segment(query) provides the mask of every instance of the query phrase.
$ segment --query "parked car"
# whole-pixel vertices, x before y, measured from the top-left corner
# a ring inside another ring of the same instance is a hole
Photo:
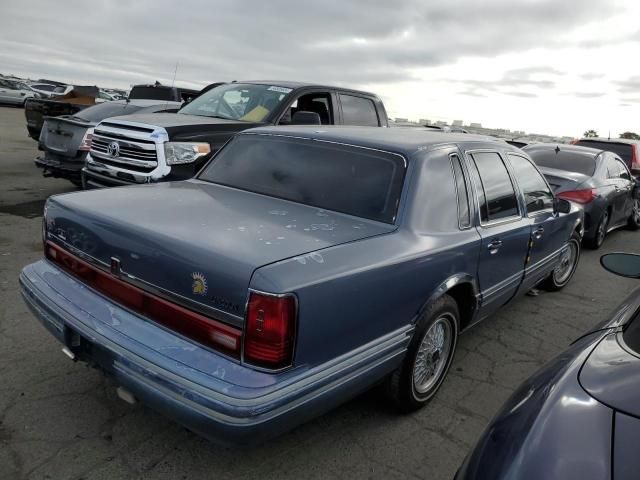
[[[25,104],[25,114],[27,122],[28,135],[35,140],[39,140],[45,118],[67,115],[73,115],[82,110],[101,102],[113,100],[112,98],[101,93],[97,87],[82,87],[76,86],[73,90],[62,96],[49,99],[31,100]],[[129,95],[128,100],[155,100],[167,102],[183,102],[187,99],[197,96],[199,91],[156,84],[141,84],[133,87]]]
[[[637,447],[640,430],[640,290],[636,288],[608,318],[573,343],[571,347],[551,361],[522,384],[504,405],[489,425],[458,471],[456,480],[560,479],[565,480],[637,479],[640,465]],[[607,270],[626,277],[640,278],[640,256],[620,253],[603,255],[601,262]]]
[[[151,114],[127,116],[100,124],[95,129],[92,147],[83,172],[84,188],[94,188],[187,179],[192,177],[226,141],[238,132],[261,125],[286,125],[293,124],[389,126],[384,106],[378,97],[370,93],[326,86],[291,82],[253,81],[249,82],[234,82],[211,89],[183,107],[177,114]]]
[[[615,153],[623,160],[634,176],[640,175],[640,141],[636,140],[626,139],[590,138],[584,138],[574,142],[575,145],[610,151]]]
[[[61,84],[39,83],[31,83],[30,88],[35,92],[39,93],[41,98],[51,98],[55,96],[63,95],[67,93],[73,89],[73,86]]]
[[[77,186],[81,186],[81,171],[85,164],[87,154],[91,146],[94,129],[97,123],[107,118],[125,115],[135,112],[141,113],[174,112],[179,110],[182,102],[159,100],[133,99],[107,102],[88,107],[72,115],[64,115],[52,117],[44,117],[44,122],[39,139],[38,148],[42,153],[38,155],[34,161],[36,166],[42,169],[43,175],[58,178],[66,178]]]
[[[37,98],[39,95],[35,92],[26,84],[22,82],[14,81],[0,78],[0,104],[4,104],[24,106],[26,101],[31,98]]]
[[[193,180],[130,187],[118,193],[100,190],[52,196],[46,203],[43,227],[46,259],[27,266],[20,276],[23,296],[37,318],[64,345],[66,355],[99,365],[117,379],[123,399],[138,399],[206,437],[226,443],[258,443],[322,412],[384,380],[391,399],[403,410],[418,409],[432,398],[444,379],[454,354],[458,335],[540,281],[551,290],[561,289],[572,279],[580,254],[582,211],[568,202],[556,199],[529,157],[507,144],[467,134],[426,133],[412,129],[283,126],[253,129],[232,138]]]
[[[585,243],[592,248],[600,248],[607,233],[614,229],[625,226],[634,230],[640,229],[640,188],[637,181],[632,176],[627,166],[617,154],[607,151],[579,146],[548,144],[532,144],[524,148],[538,166],[547,179],[557,196],[580,204],[585,212]]]

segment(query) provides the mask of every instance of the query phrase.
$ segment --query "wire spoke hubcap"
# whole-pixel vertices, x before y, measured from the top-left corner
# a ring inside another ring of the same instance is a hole
[[[570,276],[573,270],[574,266],[577,256],[577,247],[574,242],[570,242],[567,249],[562,255],[560,260],[560,264],[554,269],[554,277],[557,283],[562,283],[566,281]]]
[[[414,387],[418,393],[424,393],[430,390],[438,381],[442,375],[446,367],[452,346],[453,338],[451,324],[452,319],[447,316],[442,316],[433,323],[426,332],[418,349],[414,365],[413,374]]]

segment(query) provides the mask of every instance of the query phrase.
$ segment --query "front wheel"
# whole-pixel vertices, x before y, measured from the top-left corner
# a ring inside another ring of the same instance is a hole
[[[456,348],[460,316],[456,301],[449,295],[445,295],[429,306],[417,322],[415,331],[409,346],[403,363],[388,379],[387,391],[393,402],[402,410],[406,412],[417,410],[426,404],[436,393],[443,381],[450,367]]]
[[[628,220],[628,228],[632,230],[636,230],[640,229],[640,199],[634,199],[632,213]]]
[[[578,234],[574,233],[568,242],[566,250],[562,253],[559,264],[551,273],[548,278],[544,281],[542,285],[545,290],[552,291],[558,291],[565,287],[569,282],[573,276],[577,268],[581,253],[580,238]]]

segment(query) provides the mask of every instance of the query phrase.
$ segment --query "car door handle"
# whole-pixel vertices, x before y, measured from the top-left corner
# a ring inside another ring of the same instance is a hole
[[[487,246],[487,247],[489,251],[492,255],[497,253],[502,244],[501,240],[496,239],[496,240],[491,241]]]
[[[542,227],[538,227],[535,231],[534,229],[533,235],[535,239],[539,239],[543,236],[544,230],[544,228]]]
[[[621,190],[619,186],[615,185],[614,187],[616,192],[620,192]]]

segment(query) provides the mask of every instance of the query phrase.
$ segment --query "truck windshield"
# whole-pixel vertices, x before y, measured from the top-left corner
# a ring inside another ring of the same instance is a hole
[[[262,122],[282,101],[292,89],[278,86],[246,84],[239,84],[235,83],[218,86],[196,98],[190,103],[184,106],[178,113],[221,118],[251,122]]]
[[[397,154],[316,140],[259,134],[240,134],[231,141],[200,174],[199,179],[231,187],[382,222],[391,223],[395,221],[406,169],[404,158]]]

